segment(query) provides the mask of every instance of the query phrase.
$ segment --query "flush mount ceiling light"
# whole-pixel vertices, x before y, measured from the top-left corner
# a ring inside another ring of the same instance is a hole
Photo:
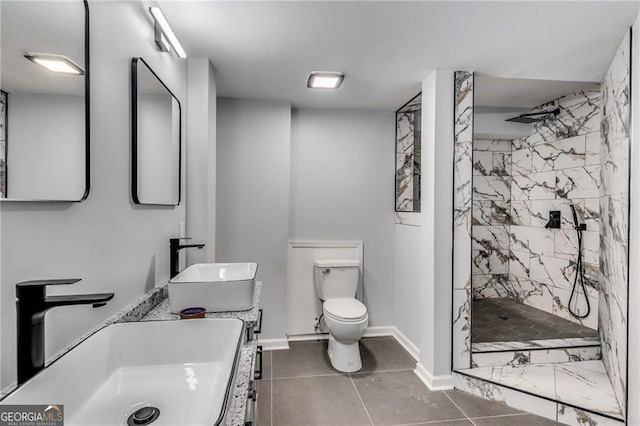
[[[180,43],[175,35],[162,11],[159,7],[150,7],[149,10],[154,19],[154,23],[155,41],[161,51],[167,52],[170,50],[169,45],[174,49],[179,58],[186,58],[186,54]]]
[[[59,73],[77,75],[84,75],[84,70],[69,58],[63,55],[35,53],[28,53],[23,56],[29,60],[43,67],[52,72]]]
[[[312,72],[308,78],[307,87],[317,89],[335,89],[339,88],[342,83],[344,79],[344,74],[340,72]]]

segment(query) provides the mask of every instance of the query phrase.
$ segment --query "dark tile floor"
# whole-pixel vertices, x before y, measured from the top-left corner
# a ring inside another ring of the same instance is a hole
[[[485,426],[494,425],[541,426],[554,425],[558,423],[513,409],[502,404],[491,402],[456,390],[432,392],[414,375],[415,362],[392,337],[364,338],[361,343],[363,369],[356,373],[347,374],[338,372],[332,368],[326,352],[327,341],[290,342],[290,350],[265,352],[263,361],[264,379],[258,382],[259,405],[258,420],[260,425],[274,426],[351,425],[414,425]]]
[[[476,343],[483,342],[497,342],[537,340],[586,337],[598,337],[597,331],[530,306],[525,305],[508,298],[490,298],[486,299],[474,299],[472,307],[472,342]]]

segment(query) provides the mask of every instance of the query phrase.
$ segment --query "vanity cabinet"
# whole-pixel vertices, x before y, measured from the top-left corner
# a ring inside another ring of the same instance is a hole
[[[259,346],[258,337],[261,332],[262,324],[263,312],[260,308],[259,313],[258,321],[250,326],[247,327],[247,340],[255,340],[256,346],[256,351],[253,358],[251,379],[247,395],[247,403],[245,413],[245,417],[244,426],[256,426],[259,424],[258,415],[258,388],[257,381],[263,379],[263,348],[261,344]]]

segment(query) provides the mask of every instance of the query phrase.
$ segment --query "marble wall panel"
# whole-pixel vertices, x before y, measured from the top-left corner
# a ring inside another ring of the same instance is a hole
[[[532,147],[531,152],[532,165],[531,169],[534,173],[546,171],[566,169],[571,168],[585,166],[586,150],[586,136],[582,135],[574,137],[546,143]]]
[[[453,276],[453,319],[452,364],[454,369],[469,368],[471,364],[471,283],[472,269],[471,265],[472,249],[471,227],[472,216],[473,160],[473,86],[474,78],[473,73],[464,71],[454,72],[454,162],[455,166],[454,175],[454,242],[453,263],[454,267]],[[486,145],[487,150],[500,144],[490,143]],[[493,176],[476,176],[480,178]]]
[[[6,166],[6,153],[7,133],[7,129],[6,125],[7,121],[7,104],[8,100],[7,93],[0,90],[0,198],[6,197],[6,175],[7,171]]]
[[[600,258],[600,268],[601,278],[599,300],[599,319],[598,328],[603,350],[603,361],[619,403],[624,408],[626,401],[627,377],[627,338],[628,284],[628,221],[629,195],[628,180],[629,176],[630,114],[630,35],[628,32],[619,47],[601,85],[602,101],[602,111],[600,157],[601,189],[600,216],[601,251]]]

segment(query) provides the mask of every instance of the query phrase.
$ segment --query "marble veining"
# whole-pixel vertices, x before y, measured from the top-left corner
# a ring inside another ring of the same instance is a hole
[[[548,398],[556,401],[586,409],[590,411],[622,419],[622,411],[617,401],[603,364],[601,360],[593,360],[564,363],[513,365],[508,365],[496,367],[480,367],[462,372],[476,378],[490,381],[496,384],[505,386]]]
[[[453,286],[454,290],[452,318],[453,330],[452,354],[454,368],[469,368],[471,364],[471,299],[472,295],[471,286],[472,278],[471,253],[472,193],[475,189],[473,182],[473,92],[474,76],[472,72],[462,71],[456,71],[454,75],[454,200],[453,234],[454,244],[453,267]],[[489,143],[486,147],[488,152],[492,148],[498,147],[501,143]],[[490,166],[493,171],[493,155]],[[500,159],[496,164],[500,169]],[[496,176],[483,176],[487,178]]]
[[[421,130],[421,94],[419,94],[402,107],[396,113],[396,175],[395,180],[396,192],[396,212],[419,212],[420,208],[419,191],[420,182]],[[396,223],[404,224],[404,222],[396,220]]]
[[[587,397],[596,395],[610,397],[599,403],[599,410],[580,406],[567,401],[562,401],[557,398],[558,394],[563,395],[566,390],[563,384],[561,393],[556,392],[554,388],[557,380],[553,380],[549,385],[540,384],[542,378],[550,371],[555,371],[556,367],[561,368],[562,364],[552,364],[545,367],[541,365],[521,365],[501,367],[487,367],[470,370],[465,370],[454,373],[454,387],[470,393],[496,402],[500,402],[517,409],[528,411],[540,416],[569,425],[591,426],[600,425],[612,425],[619,426],[623,425],[621,414],[615,407],[606,404],[611,401],[610,394],[600,392],[599,384],[594,385],[593,379],[597,377],[598,373],[582,377],[578,382],[577,401],[580,404],[580,396]],[[509,383],[500,382],[503,370],[524,371],[531,371],[532,377],[524,377],[528,374],[507,374]],[[541,397],[531,394],[529,389],[538,386],[548,392]],[[600,363],[600,361],[587,361],[571,364]],[[521,383],[524,387],[514,388],[511,383]],[[479,376],[475,374],[478,370],[483,370]]]
[[[599,273],[600,253],[600,134],[593,124],[600,121],[602,97],[600,92],[579,91],[537,107],[536,111],[560,108],[561,113],[534,124],[534,135],[510,141],[474,140],[473,157],[472,246],[472,286],[474,298],[508,297],[592,328],[597,328],[598,291],[601,285]],[[578,243],[570,205],[575,206],[584,217],[588,229],[584,233],[582,252],[587,293],[579,298],[578,306],[583,313],[588,299],[593,309],[587,319],[577,319],[570,314],[567,306],[576,273]],[[545,229],[551,210],[561,210],[561,230]],[[510,167],[502,166],[501,159],[511,159]],[[508,234],[508,242],[504,237],[503,228]]]
[[[523,341],[503,342],[491,342],[473,343],[472,348],[473,353],[507,351],[532,349],[530,350],[575,347],[600,347],[600,342],[598,337],[580,337],[578,338],[552,339]]]
[[[7,170],[6,167],[6,155],[7,133],[7,129],[6,125],[7,121],[7,104],[8,98],[6,92],[0,90],[0,198],[6,197],[6,174]]]
[[[601,194],[600,211],[600,226],[601,242],[600,270],[601,288],[599,299],[599,330],[602,343],[604,365],[611,381],[618,401],[624,407],[626,400],[627,376],[627,361],[628,259],[628,220],[629,194],[628,181],[629,171],[628,156],[630,140],[630,36],[628,31],[616,53],[602,83],[602,109],[600,157]]]

